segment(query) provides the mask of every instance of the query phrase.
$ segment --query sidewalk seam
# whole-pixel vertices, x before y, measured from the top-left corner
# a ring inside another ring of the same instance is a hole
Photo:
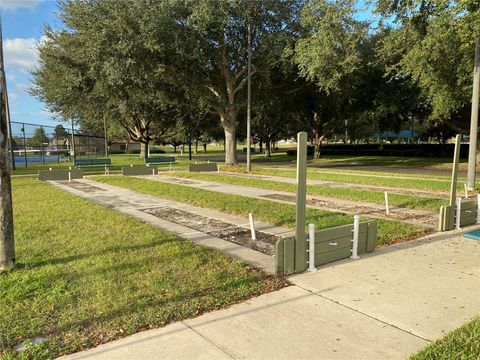
[[[331,302],[363,315],[382,323],[388,326],[390,326],[396,329],[425,341],[429,342],[433,341],[431,340],[423,337],[419,335],[392,324],[386,322],[373,316],[353,308],[340,302],[333,299],[327,297],[309,289],[303,287],[295,284],[294,286],[304,290]]]
[[[222,352],[232,359],[233,359],[237,360],[238,358],[229,353],[221,347],[209,339],[198,331],[193,328],[189,325],[184,322],[186,321],[182,321],[180,322],[197,334],[208,342],[214,346]]]

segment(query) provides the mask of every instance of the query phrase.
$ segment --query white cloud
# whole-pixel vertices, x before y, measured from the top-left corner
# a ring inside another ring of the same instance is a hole
[[[25,8],[31,10],[32,10],[38,6],[39,0],[0,0],[0,7],[1,9],[10,10],[15,10],[19,8]]]
[[[38,55],[36,47],[37,43],[37,40],[30,38],[25,39],[19,38],[13,39],[6,39],[4,42],[4,51],[5,69],[20,69],[28,72],[34,68],[37,64]]]

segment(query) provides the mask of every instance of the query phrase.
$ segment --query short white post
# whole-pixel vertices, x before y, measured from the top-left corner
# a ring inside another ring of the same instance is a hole
[[[466,182],[464,185],[465,198],[468,198],[468,190]]]
[[[252,240],[257,240],[253,217],[252,213],[249,213],[249,220],[251,232],[251,236]]]
[[[130,164],[130,167],[133,167],[133,164]]]
[[[315,224],[310,224],[308,225],[309,233],[309,250],[308,248],[309,255],[309,259],[308,264],[309,262],[308,270],[309,272],[313,272],[317,271],[316,267],[315,266]]]
[[[209,165],[210,161],[210,160],[208,160],[207,162]]]
[[[461,220],[461,209],[462,199],[461,197],[457,197],[456,206],[456,214],[455,218],[456,222],[455,228],[458,230],[459,229],[461,229],[460,218]]]
[[[52,171],[52,168],[50,166],[49,171]]]
[[[172,171],[172,164],[170,161],[169,166],[169,171]]]
[[[71,170],[69,170],[68,173],[68,182],[70,183],[72,179],[71,174]]]
[[[152,171],[152,176],[155,177],[155,168],[153,168]]]
[[[359,231],[360,221],[360,215],[354,215],[353,235],[352,253],[351,258],[354,259],[359,259],[358,252]]]
[[[195,164],[198,164],[198,161],[195,161]]]
[[[480,194],[477,194],[477,224],[480,224]]]
[[[385,203],[386,215],[389,215],[390,214],[389,209],[388,193],[386,190],[384,193],[385,199]]]

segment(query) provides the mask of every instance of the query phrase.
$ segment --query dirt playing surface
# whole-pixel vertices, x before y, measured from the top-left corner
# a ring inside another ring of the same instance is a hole
[[[99,191],[105,191],[105,189],[88,184],[75,181],[67,182],[69,181],[57,181],[62,184],[83,192],[88,193]]]
[[[326,208],[343,212],[354,213],[388,219],[400,220],[429,226],[430,227],[436,227],[438,223],[438,216],[432,213],[421,215],[423,214],[412,214],[406,211],[394,211],[394,209],[390,209],[390,215],[386,216],[384,209],[367,206],[351,205],[340,202],[316,199],[317,198],[307,198],[307,205],[322,208]],[[296,201],[296,197],[292,195],[276,194],[261,196],[265,198],[295,203]]]
[[[272,235],[256,231],[257,240],[251,240],[251,230],[236,225],[219,220],[185,211],[168,207],[157,207],[153,208],[141,209],[141,211],[165,220],[176,223],[221,239],[256,250],[268,255],[274,255],[274,245],[279,237]]]

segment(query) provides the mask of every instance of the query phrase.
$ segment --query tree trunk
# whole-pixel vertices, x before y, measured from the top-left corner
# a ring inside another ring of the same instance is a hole
[[[325,137],[324,135],[321,135],[317,132],[315,135],[314,144],[315,147],[314,152],[314,159],[320,159],[321,157],[321,145]]]
[[[139,156],[140,158],[144,158],[148,156],[149,156],[149,142],[148,140],[144,142],[141,142],[140,154]]]
[[[197,154],[198,152],[198,139],[196,139],[195,142],[194,150],[194,154]]]
[[[175,145],[173,145],[174,150],[173,151],[175,154],[177,151],[177,146]]]
[[[3,61],[0,67],[0,271],[13,268],[15,264],[14,229],[13,224],[13,211],[11,187],[10,164],[10,158],[8,148],[8,130],[6,114],[6,101],[4,89],[4,84]],[[2,46],[0,40],[0,47]]]
[[[236,113],[234,110],[230,110],[225,116],[221,116],[222,124],[224,129],[225,139],[225,165],[237,165],[238,163],[237,157],[236,140],[236,131],[235,127],[236,121]]]
[[[261,138],[260,137],[259,144],[259,152],[262,153],[263,153],[263,142]]]
[[[205,153],[207,153],[207,143],[203,143],[204,154]]]
[[[270,157],[271,155],[271,142],[270,138],[268,138],[265,143],[266,153],[265,151],[266,156]]]

